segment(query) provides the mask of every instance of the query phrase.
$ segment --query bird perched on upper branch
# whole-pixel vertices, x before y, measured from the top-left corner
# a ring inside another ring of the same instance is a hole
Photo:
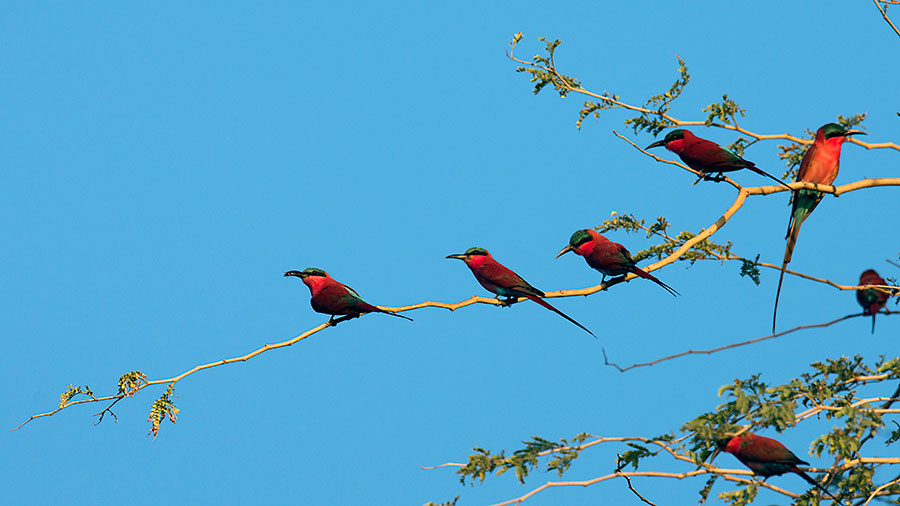
[[[589,266],[603,274],[602,283],[606,276],[615,276],[633,273],[639,277],[651,280],[675,296],[678,292],[655,277],[637,267],[630,253],[623,245],[609,240],[592,229],[585,229],[574,232],[569,240],[569,244],[558,253],[557,258],[570,251],[584,257]]]
[[[797,182],[810,182],[825,185],[831,185],[838,175],[842,145],[849,136],[866,134],[863,132],[849,129],[836,123],[829,123],[822,126],[817,130],[813,144],[804,154],[797,177]],[[772,330],[774,334],[776,323],[778,302],[786,266],[790,263],[801,225],[822,199],[825,194],[814,190],[802,189],[794,192],[791,212],[786,236],[787,242],[776,295]]]
[[[502,304],[509,305],[519,297],[525,297],[546,308],[555,312],[595,337],[591,331],[542,299],[546,295],[540,290],[532,286],[516,273],[496,261],[487,250],[476,247],[468,249],[465,253],[449,255],[445,258],[460,259],[466,263],[479,283],[487,290],[499,296],[507,297]]]
[[[676,129],[670,132],[661,140],[650,144],[646,149],[662,146],[678,155],[684,163],[693,169],[702,173],[705,178],[712,175],[743,169],[747,169],[772,179],[783,185],[787,186],[784,182],[760,169],[753,162],[748,161],[728,150],[711,141],[698,137],[688,130]]]
[[[755,474],[766,478],[781,475],[788,472],[795,473],[822,491],[836,501],[834,497],[825,488],[803,471],[797,468],[798,464],[808,465],[808,463],[800,459],[777,440],[748,432],[740,435],[717,441],[718,449],[732,454]]]
[[[292,276],[300,278],[309,289],[311,294],[310,303],[315,312],[332,315],[328,323],[333,326],[342,321],[358,317],[362,314],[373,312],[383,313],[413,321],[412,319],[397,313],[379,308],[364,301],[355,290],[331,278],[325,271],[315,268],[308,268],[302,271],[293,270],[285,272],[284,277]],[[336,315],[345,315],[335,321]]]
[[[872,288],[857,290],[856,294],[857,300],[863,308],[865,314],[872,316],[872,333],[874,333],[876,315],[880,309],[884,307],[889,297],[889,294]],[[868,269],[861,274],[859,281],[859,285],[885,285],[888,283],[882,278],[872,269]]]

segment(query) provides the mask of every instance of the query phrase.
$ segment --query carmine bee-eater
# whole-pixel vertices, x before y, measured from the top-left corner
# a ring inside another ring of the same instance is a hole
[[[807,151],[803,157],[797,177],[797,182],[809,182],[826,185],[831,185],[838,175],[842,144],[851,135],[865,135],[864,132],[848,129],[836,123],[828,123],[818,129],[813,144]],[[822,199],[824,194],[814,190],[801,189],[793,193],[793,203],[786,236],[787,242],[776,295],[772,330],[774,334],[777,315],[778,302],[786,266],[790,263],[801,225]]]
[[[315,268],[307,268],[302,271],[291,271],[285,272],[284,277],[292,276],[300,278],[309,289],[311,294],[310,303],[315,312],[331,315],[329,324],[334,325],[342,321],[358,317],[362,314],[373,312],[383,313],[413,321],[412,319],[402,315],[379,308],[364,301],[356,291],[330,277],[325,271]],[[336,315],[343,315],[343,317],[335,320]]]
[[[461,259],[470,268],[476,279],[484,288],[493,293],[508,298],[503,302],[507,305],[519,297],[525,297],[546,308],[555,312],[595,337],[591,331],[542,299],[546,295],[540,290],[532,286],[516,273],[496,261],[486,249],[474,247],[468,249],[465,253],[449,255],[445,258]]]
[[[569,241],[569,245],[562,249],[556,257],[557,258],[570,251],[584,257],[589,266],[602,273],[604,282],[606,275],[615,276],[633,273],[639,277],[651,280],[675,296],[678,292],[655,277],[637,267],[630,253],[623,245],[611,241],[591,229],[585,229],[574,232]]]
[[[740,435],[718,441],[717,444],[721,450],[732,454],[755,474],[766,478],[781,475],[788,472],[795,473],[834,499],[832,495],[825,488],[803,471],[797,468],[798,464],[809,464],[800,459],[777,440],[747,432]]]
[[[685,164],[706,176],[743,169],[747,169],[772,179],[785,186],[784,182],[760,169],[752,162],[746,160],[730,151],[723,148],[711,141],[696,136],[687,130],[681,129],[671,130],[662,140],[650,144],[646,149],[662,146],[678,155]]]
[[[874,333],[876,315],[880,309],[884,307],[890,295],[886,293],[875,289],[858,289],[856,295],[858,302],[863,308],[865,314],[872,316],[872,333]],[[886,281],[878,275],[876,271],[869,269],[862,273],[859,281],[859,285],[887,285]]]

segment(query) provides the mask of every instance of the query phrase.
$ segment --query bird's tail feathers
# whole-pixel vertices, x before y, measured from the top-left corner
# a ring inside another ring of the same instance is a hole
[[[754,172],[769,178],[777,182],[789,190],[791,189],[785,182],[774,176],[760,169],[754,165],[754,166],[747,167]]]
[[[671,287],[645,271],[637,267],[633,267],[634,274],[642,278],[647,279],[654,282],[666,290],[674,296],[681,295],[676,290]]]
[[[782,266],[780,274],[779,279],[776,295],[775,304],[773,312],[773,318],[772,333],[775,333],[778,306],[785,270],[789,262],[788,252],[786,251],[785,255],[785,259]]]
[[[379,310],[379,312],[393,316],[398,317],[409,320],[409,321],[413,321],[413,319],[409,317],[403,315],[392,311],[383,310]]]
[[[523,294],[524,296],[542,306],[546,308],[555,312],[569,321],[587,332],[592,335],[596,340],[596,336],[588,329],[582,325],[547,302],[540,298],[536,296],[528,294]]]
[[[387,310],[382,309],[376,306],[366,303],[360,303],[357,308],[365,312],[374,312],[387,314],[389,315],[406,319],[413,322],[413,319],[395,312]]]
[[[872,303],[869,307],[869,313],[871,313],[872,317],[872,324],[871,333],[874,335],[876,314],[877,314],[880,308],[878,303],[876,302],[877,303]]]
[[[841,504],[839,500],[834,496],[824,487],[818,482],[803,471],[795,467],[792,470],[793,472],[801,477],[810,484],[814,486],[820,490],[825,494],[835,501],[836,504]]]

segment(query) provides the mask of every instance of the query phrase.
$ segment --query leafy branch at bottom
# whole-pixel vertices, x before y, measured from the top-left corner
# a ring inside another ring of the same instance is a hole
[[[430,468],[455,467],[462,483],[480,481],[491,475],[500,475],[510,469],[516,469],[518,481],[523,483],[531,470],[556,471],[561,477],[585,450],[603,445],[625,445],[612,460],[609,474],[582,481],[548,482],[518,497],[498,503],[494,506],[519,504],[536,494],[554,487],[588,486],[619,477],[628,478],[639,476],[653,478],[684,478],[708,475],[706,483],[699,491],[702,504],[711,493],[718,478],[738,484],[738,488],[717,493],[720,499],[732,505],[745,505],[754,501],[763,489],[789,498],[798,506],[818,504],[824,499],[816,487],[799,494],[777,486],[777,479],[762,481],[753,478],[749,470],[720,468],[713,463],[721,448],[720,441],[748,431],[773,430],[783,434],[779,439],[799,453],[800,442],[789,440],[789,430],[802,422],[817,421],[825,432],[808,444],[815,459],[827,454],[831,460],[831,466],[800,468],[808,472],[822,475],[818,481],[842,502],[853,501],[863,504],[875,499],[896,501],[900,496],[900,479],[896,478],[900,457],[876,455],[900,439],[900,410],[892,407],[900,398],[900,386],[894,388],[891,383],[900,380],[900,358],[881,359],[869,366],[859,355],[812,363],[809,371],[783,384],[768,385],[759,374],[725,385],[718,391],[728,399],[715,409],[683,424],[677,437],[675,433],[652,437],[601,437],[581,433],[570,442],[564,439],[557,442],[534,436],[508,458],[504,450],[496,453],[480,448],[464,463],[448,463]],[[690,469],[681,472],[644,470],[664,456]],[[883,446],[868,448],[874,436],[885,429],[891,430]],[[553,464],[565,455],[566,465],[562,467]],[[644,502],[648,501],[632,488]],[[895,476],[887,481],[882,476]]]

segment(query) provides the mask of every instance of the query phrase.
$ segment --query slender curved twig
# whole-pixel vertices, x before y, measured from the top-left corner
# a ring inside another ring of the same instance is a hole
[[[745,129],[735,124],[727,124],[704,121],[687,121],[673,117],[664,110],[656,110],[629,104],[610,96],[601,95],[590,91],[580,86],[573,85],[571,80],[563,79],[552,62],[549,66],[541,65],[537,63],[520,59],[513,54],[519,40],[515,39],[510,43],[510,47],[506,52],[506,57],[522,65],[554,75],[554,84],[565,90],[594,98],[612,106],[645,114],[652,114],[672,123],[672,126],[700,126],[715,127],[738,132],[755,140],[786,140],[801,144],[812,144],[813,140],[794,136],[789,134],[760,134]],[[867,143],[852,137],[848,142],[869,149],[889,148],[900,151],[900,145],[892,142],[874,143]]]
[[[613,367],[617,369],[622,373],[634,368],[652,366],[662,362],[694,354],[711,354],[729,349],[745,346],[768,340],[775,339],[782,336],[801,330],[826,327],[845,320],[856,317],[867,316],[865,313],[854,313],[825,323],[815,324],[803,325],[784,331],[753,339],[706,350],[689,350],[657,359],[649,362],[637,363],[623,368],[615,363],[608,360],[605,349],[602,350],[605,365]],[[881,312],[886,315],[897,314],[890,312]]]
[[[664,258],[643,268],[644,271],[651,272],[673,263],[697,244],[720,230],[743,205],[749,195],[764,195],[786,190],[780,185],[756,187],[741,187],[733,203],[716,221],[682,244],[672,253]],[[214,361],[206,364],[198,365],[178,375],[170,378],[147,381],[136,388],[131,395],[149,386],[165,384],[172,385],[197,372],[214,367],[245,361],[267,351],[292,345],[329,327],[329,323],[325,322],[289,340],[263,346],[242,356]],[[886,178],[882,179],[866,179],[836,187],[832,186],[816,185],[812,183],[790,183],[793,189],[808,188],[838,195],[864,188],[879,186],[900,186],[900,178]],[[500,305],[504,303],[497,299],[475,296],[456,303],[449,303],[426,301],[421,303],[400,307],[378,306],[383,309],[398,312],[429,307],[443,308],[451,311],[477,303]],[[544,292],[548,298],[580,296],[587,296],[636,278],[636,274],[627,274],[591,287],[580,289],[568,289]],[[117,401],[126,394],[118,394],[109,396],[70,401],[49,412],[33,415],[9,432],[15,431],[35,419],[54,415],[63,409],[80,404],[104,401]],[[517,301],[522,301],[527,299],[521,298]]]

